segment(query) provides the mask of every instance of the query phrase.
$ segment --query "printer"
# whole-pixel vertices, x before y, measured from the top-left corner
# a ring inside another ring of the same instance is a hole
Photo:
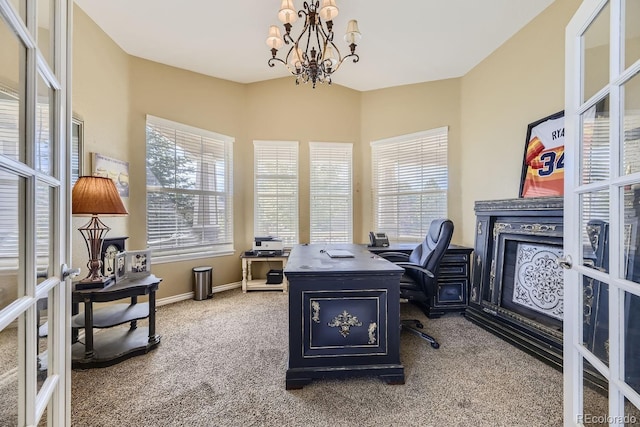
[[[262,237],[255,237],[253,245],[253,251],[262,256],[269,255],[282,255],[284,247],[281,239],[271,236],[266,236]]]

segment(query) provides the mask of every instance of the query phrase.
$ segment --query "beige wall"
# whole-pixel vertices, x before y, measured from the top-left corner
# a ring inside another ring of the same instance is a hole
[[[235,137],[234,150],[234,211],[235,255],[166,264],[152,264],[152,271],[164,279],[158,297],[182,294],[191,291],[191,268],[200,265],[214,266],[214,284],[227,284],[241,279],[239,253],[250,246],[253,234],[253,140],[294,140],[300,142],[300,241],[309,240],[309,141],[354,143],[354,241],[365,242],[372,225],[370,170],[370,141],[445,126],[449,126],[449,214],[456,226],[453,242],[473,246],[475,217],[473,207],[476,200],[517,197],[527,124],[562,109],[564,96],[564,29],[580,0],[557,0],[548,9],[462,78],[397,87],[361,93],[341,86],[296,86],[291,77],[244,85],[205,76],[126,55],[79,9],[75,7],[73,102],[74,110],[85,122],[85,160],[88,164],[88,152],[95,151],[130,162],[131,192],[127,203],[130,215],[123,219],[108,219],[108,225],[114,227],[110,235],[129,235],[128,249],[142,249],[146,242],[145,156],[145,115],[150,114]],[[86,260],[86,250],[81,240],[74,239],[74,256]]]
[[[462,244],[473,245],[475,224],[474,201],[481,200],[516,198],[519,192],[522,160],[528,124],[564,109],[564,29],[581,2],[577,0],[557,0],[528,25],[462,78],[461,92],[462,142],[463,152],[459,169],[461,174],[462,226]]]
[[[146,247],[146,143],[145,122],[148,114],[234,137],[234,238],[237,243],[245,241],[245,223],[246,209],[244,195],[251,183],[247,183],[243,147],[247,145],[246,126],[243,116],[246,105],[246,85],[213,78],[138,58],[132,57],[130,70],[131,88],[129,97],[130,103],[130,141],[129,152],[132,166],[130,175],[131,183],[131,204],[129,249],[140,249]],[[212,266],[214,270],[213,279],[214,285],[235,282],[241,278],[239,252],[234,255],[160,264],[152,262],[152,272],[164,280],[158,292],[159,298],[191,292],[192,288],[192,268],[198,266]],[[236,243],[236,250],[244,250],[244,246]]]
[[[91,175],[91,162],[90,153],[95,152],[121,160],[131,162],[130,153],[131,142],[129,138],[130,104],[129,69],[130,56],[123,52],[77,5],[74,9],[74,33],[72,51],[73,56],[72,73],[72,105],[74,116],[84,120],[84,150],[82,175]],[[82,278],[87,272],[86,266],[88,255],[84,240],[76,229],[88,221],[89,217],[74,217],[72,221],[72,265],[82,269]],[[102,221],[113,229],[106,235],[110,237],[129,236],[129,222],[127,217],[101,217]],[[125,207],[131,212],[131,197],[123,199]]]
[[[282,140],[299,142],[299,237],[301,243],[308,243],[310,234],[309,205],[309,142],[338,142],[353,143],[354,163],[353,167],[354,183],[354,218],[360,218],[361,212],[358,200],[361,183],[362,160],[359,156],[360,136],[360,92],[337,85],[318,85],[315,90],[309,85],[296,86],[292,78],[283,78],[247,85],[247,107],[244,117],[247,129],[248,140],[246,145],[238,147],[243,160],[244,179],[248,184],[243,196],[246,209],[245,215],[246,241],[236,239],[236,245],[246,249],[251,247],[253,236],[253,140]],[[361,241],[362,237],[354,229],[354,241]]]
[[[449,127],[449,189],[448,214],[456,226],[452,242],[460,243],[460,234],[457,230],[462,218],[461,212],[460,169],[462,151],[460,143],[461,126],[460,109],[460,79],[449,79],[434,82],[422,83],[366,92],[362,94],[361,145],[360,158],[365,160],[362,165],[362,185],[360,194],[362,218],[360,231],[364,240],[368,237],[368,231],[373,230],[373,219],[371,177],[371,141],[447,126]]]

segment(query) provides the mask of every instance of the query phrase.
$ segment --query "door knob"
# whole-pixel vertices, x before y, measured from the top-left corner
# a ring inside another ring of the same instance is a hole
[[[570,269],[572,266],[572,259],[570,255],[566,255],[565,257],[560,257],[556,259],[557,264],[561,267],[566,269]]]

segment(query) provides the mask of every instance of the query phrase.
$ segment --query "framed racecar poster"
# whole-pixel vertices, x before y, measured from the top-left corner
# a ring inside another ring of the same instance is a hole
[[[519,197],[541,197],[562,196],[564,187],[564,110],[532,123],[528,125],[522,169]]]

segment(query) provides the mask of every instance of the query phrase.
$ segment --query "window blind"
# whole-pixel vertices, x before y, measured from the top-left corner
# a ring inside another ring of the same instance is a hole
[[[285,246],[289,247],[299,242],[298,221],[298,142],[292,141],[254,141],[254,236],[273,236],[281,238]]]
[[[374,228],[378,231],[386,232],[391,240],[398,242],[418,242],[423,240],[433,219],[447,217],[448,175],[447,153],[448,145],[448,126],[436,129],[372,142],[372,179]]]
[[[10,265],[19,258],[19,229],[24,226],[19,217],[23,209],[24,187],[21,191],[18,177],[9,172],[0,171],[0,204],[3,208],[0,213],[0,257],[9,260]],[[21,111],[25,107],[17,92],[12,89],[0,85],[0,154],[15,160],[21,160],[21,149],[20,137],[21,127]],[[38,265],[47,265],[50,251],[50,224],[51,216],[50,195],[45,191],[48,187],[39,181],[37,185],[36,210],[36,253]],[[35,166],[37,170],[47,173],[50,171],[50,119],[48,99],[40,100],[36,103],[35,130]]]
[[[233,175],[232,171],[234,138],[148,115],[146,131],[147,148],[146,161],[147,183],[147,242],[154,255],[167,256],[225,253],[233,250]]]
[[[310,147],[310,243],[353,243],[352,170],[352,143],[329,143],[311,142]]]

